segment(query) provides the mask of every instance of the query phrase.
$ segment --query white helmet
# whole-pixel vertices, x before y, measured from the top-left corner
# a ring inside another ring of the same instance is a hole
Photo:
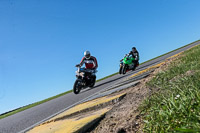
[[[86,59],[90,59],[90,52],[89,51],[85,51],[84,54],[84,55]]]

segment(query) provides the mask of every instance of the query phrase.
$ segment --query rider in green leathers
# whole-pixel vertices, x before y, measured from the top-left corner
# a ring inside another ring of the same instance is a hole
[[[129,52],[129,55],[132,55],[133,58],[135,58],[135,60],[133,60],[133,62],[135,65],[134,66],[134,70],[138,64],[139,66],[139,53],[136,48],[137,47],[132,47],[132,51]]]

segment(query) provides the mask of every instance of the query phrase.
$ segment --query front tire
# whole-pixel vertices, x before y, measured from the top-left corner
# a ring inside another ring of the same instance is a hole
[[[78,94],[80,92],[81,88],[80,83],[81,81],[77,79],[74,84],[73,88],[73,92],[76,94]]]
[[[124,65],[122,71],[123,74],[126,74],[127,69],[127,65]]]
[[[122,74],[122,70],[123,66],[120,65],[119,74]]]

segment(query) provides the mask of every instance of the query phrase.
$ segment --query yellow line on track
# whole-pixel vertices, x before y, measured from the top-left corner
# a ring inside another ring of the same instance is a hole
[[[135,77],[136,76],[140,75],[153,69],[156,68],[160,67],[161,65],[165,63],[165,61],[164,61],[160,63],[150,67],[138,72],[138,73],[132,75],[127,79]],[[167,58],[166,60],[168,60],[172,58],[176,57],[183,53],[184,51],[180,52],[179,53]],[[192,47],[187,49],[187,50],[191,49],[200,45],[199,43],[198,45],[196,45]],[[186,51],[186,50],[185,49],[185,51]]]
[[[133,78],[134,77],[142,74],[151,70],[151,69],[159,67],[163,64],[165,63],[163,62],[160,63],[150,67],[138,72],[138,73],[132,75],[128,78]]]
[[[30,133],[70,133],[77,132],[83,127],[92,121],[98,118],[99,118],[113,108],[110,107],[104,108],[90,114],[80,115],[76,116],[72,118],[66,118],[66,116],[68,116],[71,114],[82,111],[83,110],[97,106],[102,104],[116,99],[126,94],[124,93],[114,96],[107,96],[95,99],[78,105],[56,116],[27,132]],[[155,68],[157,68],[161,66],[161,65],[165,63],[165,61],[164,61],[160,63],[143,70],[137,73],[130,76],[129,78],[131,78],[142,74]],[[180,52],[180,53],[174,55],[166,59],[167,60],[178,56],[179,55],[183,53],[184,52]],[[197,45],[192,47],[188,49],[186,50],[188,50],[197,46],[200,45],[200,44]]]
[[[97,111],[90,114],[87,113],[83,116],[84,115],[80,116],[79,114],[73,117],[66,117],[73,113],[82,111],[82,110],[100,105],[119,98],[125,95],[127,93],[123,93],[113,96],[106,96],[89,101],[78,105],[54,117],[40,125],[34,128],[27,133],[31,133],[69,133],[76,132],[82,128],[84,126],[94,120],[100,117],[110,110],[111,108],[112,107],[105,108]]]
[[[29,133],[71,133],[78,132],[82,127],[86,126],[89,122],[101,117],[103,115],[111,109],[112,108],[105,108],[90,114],[86,117],[81,116],[69,119],[59,120],[59,121],[47,123],[39,126],[35,128],[28,132]]]
[[[65,116],[69,116],[69,115],[74,113],[79,112],[86,109],[91,108],[95,106],[97,106],[104,103],[111,101],[120,97],[126,94],[124,93],[114,96],[110,97],[112,96],[106,96],[95,99],[81,104],[77,105],[62,113],[52,118],[50,121],[52,120],[56,120],[57,118],[61,118]]]

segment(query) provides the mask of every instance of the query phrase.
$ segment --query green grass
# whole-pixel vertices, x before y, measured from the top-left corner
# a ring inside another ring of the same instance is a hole
[[[35,106],[51,100],[66,94],[72,92],[72,90],[71,90],[69,91],[68,91],[58,95],[52,97],[38,102],[25,106],[15,110],[8,113],[7,113],[0,115],[0,119],[1,119],[14,114],[25,110]],[[97,82],[101,81],[108,78],[118,74],[118,72],[115,73],[110,75],[109,75],[103,78],[97,80]],[[141,65],[145,63],[160,57],[172,52],[174,52],[172,51],[170,52],[169,52],[160,56],[159,56],[147,61],[140,64]],[[191,44],[193,44],[191,43],[187,45],[186,45],[180,48],[186,47],[187,46]],[[198,41],[200,40],[198,40],[194,42],[192,42],[194,43]],[[181,49],[179,48],[175,50],[173,51],[175,51],[179,49]]]
[[[59,97],[71,92],[73,91],[71,90],[66,92],[65,92],[55,96],[49,98],[35,103],[25,106],[20,108],[7,113],[0,115],[0,119],[4,118],[17,113],[25,110],[38,105],[46,102]]]
[[[144,132],[192,132],[200,132],[200,73],[200,46],[191,49],[183,53],[184,56],[172,63],[170,65],[168,69],[157,74],[151,81],[147,83],[147,86],[152,89],[154,93],[147,99],[145,101],[141,106],[141,113],[145,116],[143,117],[144,123],[144,129],[143,127]]]
[[[9,112],[5,113],[1,115],[0,114],[0,119],[4,118],[17,113],[33,107],[46,102],[59,97],[64,95],[73,91],[74,90],[69,90],[69,91],[62,93],[52,97],[46,99],[32,104],[19,108]],[[97,82],[101,81],[102,80],[106,79],[115,75],[119,73],[115,73],[111,75],[109,75],[96,81]]]
[[[173,52],[185,47],[186,47],[196,42],[200,41],[200,40],[196,40],[198,41],[195,41],[191,43],[181,47],[174,50],[161,55],[149,60],[144,62],[139,65],[141,65],[150,61],[154,60],[158,58],[166,55]]]
[[[73,91],[74,90],[69,90],[69,91],[62,93],[52,97],[46,99],[32,104],[19,108],[14,110],[7,113],[5,113],[1,115],[0,114],[0,119],[4,118],[17,113],[33,107],[46,102],[59,97],[64,95]],[[97,82],[101,81],[102,80],[106,79],[115,75],[119,73],[115,73],[111,75],[109,75],[96,81]]]
[[[200,41],[200,40],[196,40],[198,41],[195,41],[191,43],[181,47],[169,52],[162,55],[156,57],[152,59],[146,61],[142,63],[139,64],[141,65],[145,63],[149,62],[158,58],[166,55],[173,52],[185,47],[190,45],[196,42]],[[97,80],[97,82],[108,78],[118,74],[118,72],[115,73],[110,75],[109,75],[103,78]]]

